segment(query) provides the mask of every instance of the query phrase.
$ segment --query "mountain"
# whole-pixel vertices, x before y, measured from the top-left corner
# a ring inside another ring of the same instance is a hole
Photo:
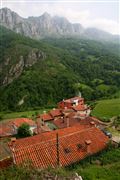
[[[41,41],[35,40],[13,32],[4,27],[0,26],[0,95],[0,107],[1,111],[12,110],[23,110],[37,107],[50,106],[55,104],[62,99],[70,97],[75,96],[78,91],[81,91],[86,100],[97,99],[110,96],[119,91],[120,87],[120,65],[119,48],[118,44],[114,43],[104,43],[86,39],[72,38],[52,38],[42,39]],[[20,102],[24,102],[21,104]]]
[[[71,24],[68,20],[64,18],[58,17],[57,16],[52,18],[48,13],[44,13],[42,16],[36,17],[29,17],[26,19],[21,17],[14,12],[9,9],[5,8],[4,8],[0,10],[0,19],[1,25],[2,25],[14,31],[15,32],[20,33],[23,35],[28,36],[32,38],[40,39],[45,37],[48,36],[55,36],[53,35],[60,37],[58,36],[74,35],[78,35],[82,33],[83,29],[83,27],[79,24]]]
[[[58,37],[56,38],[65,37],[77,37],[91,39],[97,40],[112,41],[118,40],[118,37],[115,36],[107,32],[105,32],[101,30],[93,28],[89,28],[85,29],[81,24],[73,24],[69,22],[66,18],[56,16],[52,17],[46,12],[42,15],[38,17],[33,17],[23,18],[21,17],[16,13],[7,8],[2,8],[4,9],[0,9],[0,21],[1,25],[7,28],[16,32],[34,39],[42,39],[48,37]]]
[[[87,28],[84,32],[84,37],[88,38],[89,39],[97,40],[110,41],[118,41],[119,43],[119,37],[120,39],[119,35],[114,35],[114,36],[109,33],[102,30],[100,30],[96,28]]]

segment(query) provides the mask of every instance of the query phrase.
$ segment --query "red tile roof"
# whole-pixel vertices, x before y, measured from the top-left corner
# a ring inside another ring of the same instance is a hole
[[[91,127],[92,125],[91,121],[92,123],[93,121],[95,125],[100,125],[100,122],[95,119],[94,119],[91,117],[87,117],[83,119],[79,118],[82,117],[75,114],[77,113],[73,112],[69,114],[68,117],[63,119],[64,118],[60,118],[53,121],[54,124],[59,128],[66,128],[68,125],[68,119],[69,121],[69,126],[71,127],[77,124],[81,125],[85,125],[85,127],[88,126],[86,127]]]
[[[37,119],[36,126],[37,124],[37,128],[34,129],[34,133],[37,134],[43,133],[44,132],[48,132],[52,130],[45,124],[43,125],[41,122],[41,120]]]
[[[8,157],[0,161],[0,169],[2,169],[7,168],[13,164],[13,161],[11,157]]]
[[[0,137],[12,135],[12,132],[10,127],[9,127],[4,126],[0,127]]]
[[[1,121],[0,126],[0,137],[9,136],[16,134],[15,133],[13,128],[12,125],[11,121],[7,122],[2,123]]]
[[[77,106],[73,106],[72,109],[74,109],[76,111],[83,111],[87,110],[87,107],[84,105],[78,104]]]
[[[50,114],[50,116],[51,114],[53,118],[56,117],[64,115],[63,114],[61,110],[59,109],[54,109],[49,112]]]
[[[81,126],[74,126],[74,127],[57,130],[50,132],[45,133],[31,137],[17,140],[13,144],[9,144],[13,154],[15,164],[19,165],[21,164],[25,166],[27,162],[31,163],[34,167],[45,168],[49,166],[56,167],[57,163],[57,156],[56,135],[58,132],[59,142],[59,147],[58,145],[59,153],[59,164],[62,166],[66,166],[78,161],[79,161],[89,155],[92,154],[96,153],[106,147],[106,143],[109,141],[108,137],[103,134],[103,132],[98,129],[94,127],[85,129],[81,128]],[[88,146],[86,142],[91,142]]]
[[[53,117],[48,113],[44,113],[46,114],[41,114],[40,117],[43,121],[49,121],[53,120]]]
[[[35,122],[31,119],[27,118],[18,118],[13,121],[11,122],[17,127],[18,127],[22,125],[24,123],[26,123],[30,125],[31,126],[36,126]]]
[[[79,119],[67,118],[60,118],[52,122],[57,126],[57,127],[61,129],[61,128],[65,128],[69,126],[70,127],[71,127],[77,124],[80,124],[80,120]],[[68,124],[69,124],[69,125],[68,126]]]
[[[2,123],[1,121],[0,126],[0,137],[9,136],[16,134],[16,132],[14,128],[13,127],[14,124],[17,128],[18,127],[20,126],[24,123],[26,123],[30,125],[31,126],[36,126],[35,122],[31,119],[25,118],[16,118],[18,119],[7,121]]]
[[[71,113],[75,111],[72,109],[66,108],[62,110],[63,114],[67,113]]]
[[[88,124],[90,124],[88,125],[94,124],[98,126],[99,125],[103,122],[98,121],[100,120],[95,119],[91,116],[87,117],[86,118],[81,120],[80,123],[81,124],[85,124],[83,125]],[[95,123],[93,123],[93,122],[94,122]]]

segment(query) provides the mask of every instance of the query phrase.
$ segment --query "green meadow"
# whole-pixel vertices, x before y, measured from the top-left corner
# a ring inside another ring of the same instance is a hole
[[[92,112],[92,115],[102,119],[104,119],[109,118],[107,119],[114,117],[112,116],[116,116],[120,115],[120,98],[116,99],[112,99],[104,100],[97,101],[97,103],[95,107]]]
[[[50,108],[46,108],[44,109],[40,109],[27,111],[19,112],[0,112],[0,118],[1,120],[8,119],[17,118],[26,117],[24,118],[28,117],[26,118],[32,118],[39,114],[42,114],[45,110],[46,112],[50,110]]]
[[[92,115],[102,119],[109,119],[113,117],[113,116],[117,116],[120,115],[120,98],[116,98],[118,99],[110,99],[97,101],[97,103],[95,107],[92,111]],[[31,118],[38,114],[40,114],[44,112],[44,111],[48,111],[51,109],[49,108],[39,108],[41,109],[33,110],[26,111],[20,112],[0,112],[0,116],[1,120],[4,119],[18,118],[22,117],[26,117]]]

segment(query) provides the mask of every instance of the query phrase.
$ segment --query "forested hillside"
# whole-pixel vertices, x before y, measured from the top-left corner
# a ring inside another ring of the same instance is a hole
[[[0,107],[1,111],[6,110],[22,110],[35,107],[44,106],[50,106],[54,104],[64,98],[70,97],[76,95],[80,90],[87,101],[92,99],[92,100],[110,96],[114,94],[119,91],[120,85],[120,60],[119,53],[118,44],[103,43],[95,41],[82,39],[83,40],[67,38],[61,39],[50,39],[38,41],[16,34],[11,31],[1,27],[0,30],[0,42],[1,40],[0,49],[0,95]]]

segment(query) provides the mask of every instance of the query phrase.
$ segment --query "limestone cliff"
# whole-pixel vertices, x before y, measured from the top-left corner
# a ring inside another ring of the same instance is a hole
[[[18,57],[17,58],[17,62],[13,63],[11,63],[12,61],[12,57],[10,56],[6,57],[4,63],[1,63],[0,66],[0,73],[3,74],[3,78],[1,78],[1,82],[0,83],[1,85],[5,85],[10,84],[13,80],[18,78],[22,73],[24,69],[33,65],[39,61],[45,59],[46,55],[44,53],[37,49],[32,49],[25,58],[23,55],[21,55]],[[2,71],[6,71],[4,77],[4,72]]]
[[[75,37],[91,39],[109,41],[118,40],[119,36],[117,35],[113,35],[107,32],[94,28],[89,28],[85,29],[82,25],[78,23],[74,24],[69,22],[66,18],[57,16],[52,17],[47,13],[46,12],[42,15],[38,17],[34,17],[32,16],[27,18],[23,18],[21,17],[16,13],[7,8],[3,8],[1,9],[0,10],[0,24],[5,27],[15,32],[29,37],[35,39],[40,39],[48,37],[58,37],[56,38],[65,37]]]
[[[0,24],[16,32],[32,38],[39,39],[49,36],[54,36],[59,37],[69,35],[67,36],[76,35],[80,35],[82,32],[83,34],[83,27],[79,24],[73,24],[69,22],[66,18],[58,17],[51,17],[48,13],[44,13],[44,14],[38,17],[30,17],[26,18],[26,19],[21,17],[16,13],[7,8],[2,8],[4,9],[0,9]]]

